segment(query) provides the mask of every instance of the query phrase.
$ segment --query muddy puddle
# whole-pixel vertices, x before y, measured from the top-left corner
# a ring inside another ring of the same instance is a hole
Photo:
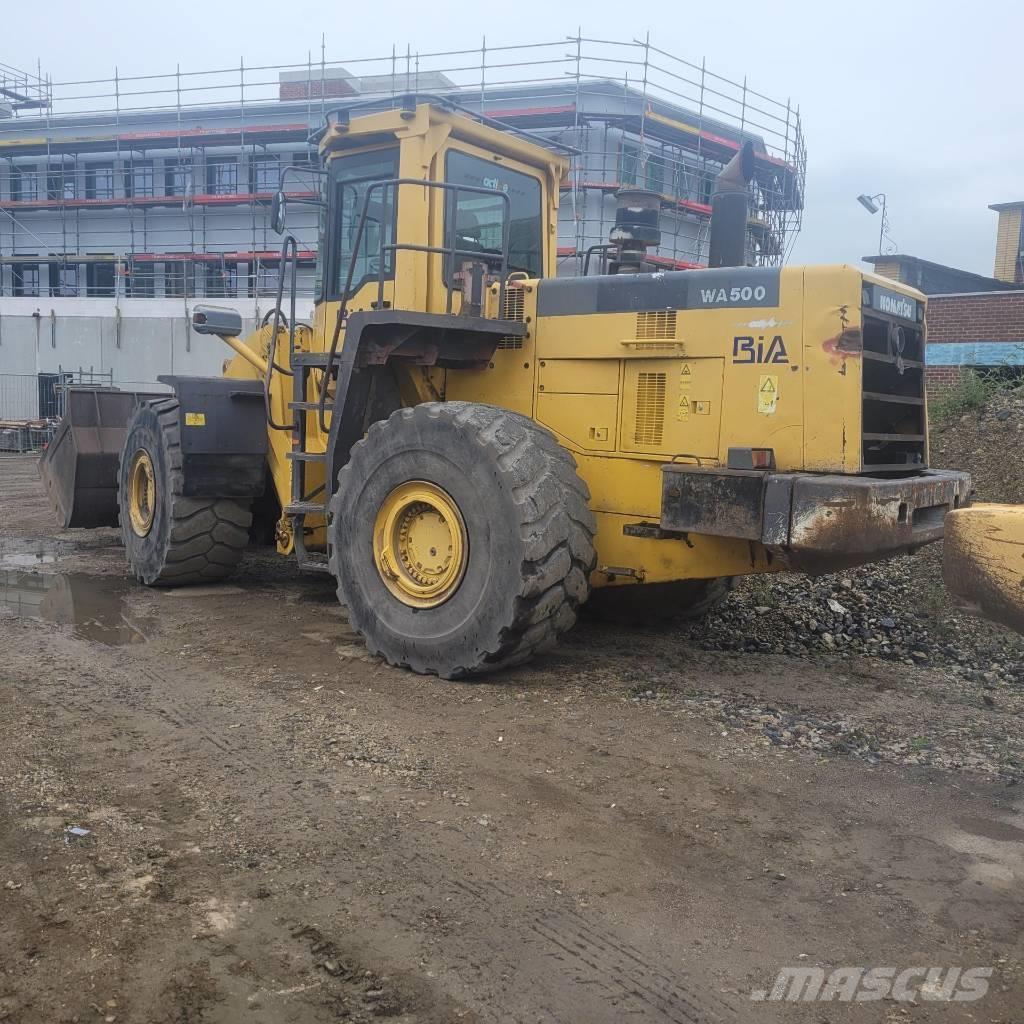
[[[144,643],[154,628],[153,620],[131,612],[125,598],[127,588],[124,582],[75,573],[57,574],[2,567],[14,565],[46,565],[46,561],[13,563],[0,552],[0,617],[7,615],[38,620],[69,627],[76,637],[110,646]],[[25,556],[27,552],[17,552],[15,556]],[[49,554],[43,551],[42,558],[49,558]]]
[[[46,539],[34,540],[26,538],[14,538],[10,539],[0,539],[0,570],[31,568],[53,564],[71,551],[70,545]]]

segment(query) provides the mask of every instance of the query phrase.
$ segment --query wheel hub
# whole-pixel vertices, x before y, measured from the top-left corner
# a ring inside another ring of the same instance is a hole
[[[152,528],[155,512],[156,496],[155,473],[151,456],[147,450],[141,448],[134,454],[129,472],[128,490],[129,502],[129,517],[132,530],[140,537],[146,537]]]
[[[394,489],[383,502],[376,518],[374,533],[374,559],[384,584],[393,595],[408,606],[422,608],[437,606],[450,598],[462,581],[468,555],[468,541],[462,516],[454,500],[440,487],[426,481],[410,481]]]

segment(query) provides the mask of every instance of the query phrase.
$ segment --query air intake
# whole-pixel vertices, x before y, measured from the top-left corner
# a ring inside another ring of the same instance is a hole
[[[523,322],[525,318],[525,297],[523,288],[506,286],[503,296],[501,308],[501,319]],[[523,338],[519,336],[507,336],[498,341],[497,349],[521,349],[523,345]]]
[[[636,420],[633,440],[638,447],[656,447],[661,445],[663,440],[665,407],[667,387],[667,374],[663,372],[639,372],[637,381]]]
[[[654,310],[637,313],[636,336],[637,340],[672,340],[676,337],[677,315],[676,310]]]

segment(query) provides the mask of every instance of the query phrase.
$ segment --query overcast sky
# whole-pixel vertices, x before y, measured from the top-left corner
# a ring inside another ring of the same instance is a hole
[[[302,62],[311,49],[318,60],[322,34],[330,61],[389,53],[392,43],[425,51],[477,46],[485,32],[491,45],[553,40],[571,34],[623,40],[641,37],[647,29],[658,47],[690,60],[706,57],[710,68],[770,95],[799,103],[809,150],[808,191],[803,230],[792,259],[801,262],[854,261],[877,250],[879,223],[854,201],[858,192],[887,192],[893,238],[901,252],[987,274],[992,272],[996,216],[987,205],[1024,198],[1024,1],[978,0],[970,4],[945,0],[860,0],[855,4],[823,0],[777,0],[623,5],[621,0],[594,0],[570,5],[549,0],[521,0],[505,6],[376,0],[365,4],[311,0],[177,0],[170,4],[83,4],[76,0],[31,4],[5,0],[0,7],[0,61],[29,69],[38,59],[55,80],[111,76],[115,65],[123,75],[229,66]]]

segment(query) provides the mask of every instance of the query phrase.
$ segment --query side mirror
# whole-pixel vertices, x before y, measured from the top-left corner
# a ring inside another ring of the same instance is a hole
[[[286,198],[283,190],[277,190],[274,195],[271,203],[270,220],[270,226],[277,234],[283,234],[285,229],[285,216]]]

